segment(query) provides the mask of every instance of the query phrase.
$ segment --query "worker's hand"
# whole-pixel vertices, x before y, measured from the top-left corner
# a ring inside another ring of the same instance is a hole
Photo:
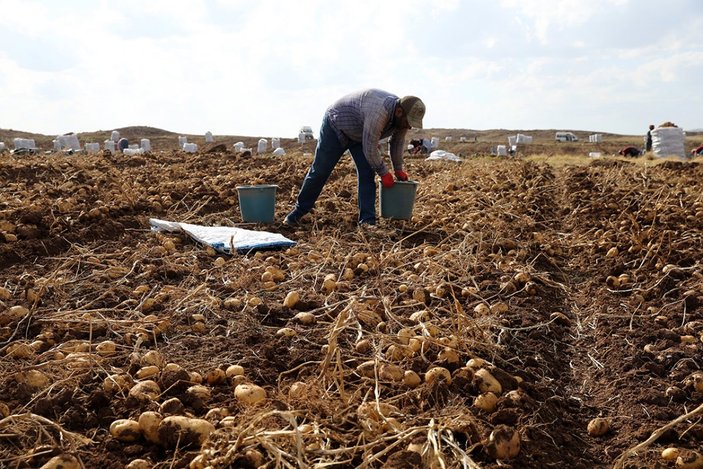
[[[381,178],[382,183],[383,187],[388,188],[392,188],[394,184],[394,180],[392,174],[389,172],[384,175]]]
[[[395,170],[395,174],[396,178],[400,181],[408,181],[408,177],[407,173],[401,170]]]

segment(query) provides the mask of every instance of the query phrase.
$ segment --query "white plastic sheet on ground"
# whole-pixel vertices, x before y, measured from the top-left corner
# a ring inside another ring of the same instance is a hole
[[[441,150],[436,150],[431,152],[429,156],[425,159],[429,161],[434,160],[462,161],[457,155],[452,153]]]
[[[210,246],[217,251],[225,254],[244,253],[249,251],[293,247],[296,243],[280,234],[261,231],[256,231],[233,227],[224,227],[220,226],[212,227],[155,219],[151,218],[149,222],[153,231],[177,232],[186,234],[197,242]]]

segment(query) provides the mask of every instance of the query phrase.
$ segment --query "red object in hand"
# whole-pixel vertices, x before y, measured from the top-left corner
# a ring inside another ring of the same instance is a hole
[[[392,188],[394,184],[394,180],[393,177],[390,172],[382,176],[381,179],[383,187],[388,188]]]
[[[395,173],[396,178],[400,181],[408,181],[408,177],[407,173],[401,170],[396,170]]]

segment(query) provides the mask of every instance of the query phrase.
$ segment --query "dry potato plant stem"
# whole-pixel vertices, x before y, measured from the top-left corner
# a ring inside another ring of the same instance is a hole
[[[703,404],[702,404],[692,411],[682,415],[660,428],[653,432],[651,436],[646,440],[627,450],[617,459],[612,469],[622,469],[628,457],[635,454],[639,451],[646,448],[656,441],[668,430],[679,424],[700,414],[703,414]]]
[[[66,430],[59,424],[39,415],[29,412],[22,414],[10,415],[0,420],[0,429],[7,425],[19,425],[23,422],[32,423],[37,423],[51,427],[58,431],[62,439],[66,439],[70,444],[85,445],[94,443],[94,441],[80,434]]]

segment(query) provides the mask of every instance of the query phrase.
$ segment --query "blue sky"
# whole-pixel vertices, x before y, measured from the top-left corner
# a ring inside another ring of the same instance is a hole
[[[427,103],[426,128],[509,129],[557,129],[642,134],[649,123],[672,121],[685,129],[703,128],[703,3],[699,0],[560,0],[392,0],[297,0],[113,0],[0,0],[3,21],[0,28],[0,127],[49,134],[106,130],[132,125],[147,125],[177,132],[280,137],[295,137],[301,124],[318,128],[325,108],[344,93],[372,86],[400,95],[418,95]]]

